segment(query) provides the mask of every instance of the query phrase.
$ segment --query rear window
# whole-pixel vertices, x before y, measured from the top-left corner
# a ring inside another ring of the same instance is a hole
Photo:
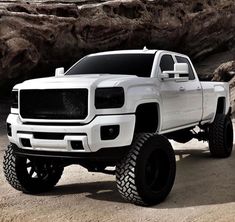
[[[165,71],[174,70],[174,61],[171,55],[165,54],[167,55],[163,55],[161,58],[160,64],[160,68],[162,72]]]
[[[81,60],[65,74],[68,75],[91,74],[107,74],[130,75],[135,75],[141,77],[150,77],[154,58],[155,54],[109,54],[111,55],[106,55],[88,56]]]

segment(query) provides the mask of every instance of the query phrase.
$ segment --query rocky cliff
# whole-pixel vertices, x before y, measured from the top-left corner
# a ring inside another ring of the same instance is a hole
[[[229,51],[231,56],[234,57],[235,39],[235,5],[233,0],[200,0],[196,1],[186,0],[157,0],[153,1],[141,0],[122,0],[98,2],[94,1],[73,1],[56,1],[31,3],[31,1],[25,2],[4,1],[0,3],[0,88],[1,92],[9,90],[14,83],[30,78],[52,75],[55,67],[60,66],[68,67],[81,57],[88,53],[100,51],[118,49],[141,48],[145,45],[149,48],[167,49],[186,53],[194,60],[199,61],[221,51]]]

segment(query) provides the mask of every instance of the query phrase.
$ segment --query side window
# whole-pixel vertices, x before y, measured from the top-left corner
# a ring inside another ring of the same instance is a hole
[[[171,55],[166,55],[168,54],[164,55],[161,57],[160,66],[161,71],[164,72],[162,71],[174,70],[174,61]]]
[[[178,63],[187,63],[189,67],[189,80],[194,80],[195,78],[192,67],[188,59],[183,57],[177,56],[175,56]]]

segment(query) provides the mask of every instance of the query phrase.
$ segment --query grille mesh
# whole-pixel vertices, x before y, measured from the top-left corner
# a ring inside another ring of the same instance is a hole
[[[48,89],[44,90],[20,90],[20,113],[22,118],[33,119],[85,119],[88,113],[88,89]]]

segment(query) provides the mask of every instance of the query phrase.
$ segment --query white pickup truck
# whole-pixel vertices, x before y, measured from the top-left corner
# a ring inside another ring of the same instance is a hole
[[[194,138],[209,142],[209,149],[212,156],[219,158],[224,158],[230,156],[233,146],[233,129],[230,117],[229,88],[226,83],[214,82],[200,82],[190,59],[184,55],[168,51],[143,49],[139,50],[112,51],[88,55],[80,60],[65,73],[62,68],[57,69],[54,77],[29,80],[15,86],[12,91],[13,101],[10,114],[7,119],[7,130],[10,143],[5,153],[4,162],[4,172],[7,180],[15,189],[29,193],[36,193],[46,191],[54,187],[59,180],[63,172],[64,167],[73,164],[79,164],[91,171],[109,173],[116,173],[117,188],[123,197],[130,202],[141,205],[149,205],[156,204],[164,200],[169,193],[174,183],[176,167],[174,152],[168,138],[184,143]],[[199,132],[193,130],[196,126],[200,128]],[[107,170],[112,165],[116,170]]]

